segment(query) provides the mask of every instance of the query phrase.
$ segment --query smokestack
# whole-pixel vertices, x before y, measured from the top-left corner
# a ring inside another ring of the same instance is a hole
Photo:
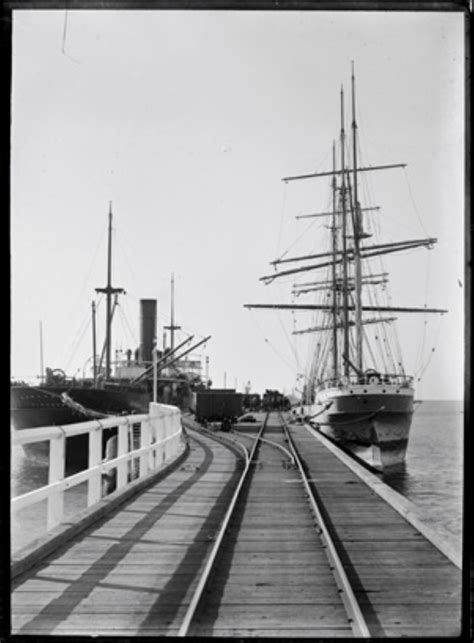
[[[152,363],[152,356],[153,346],[156,339],[157,313],[157,300],[153,299],[140,299],[140,310],[141,314],[140,319],[140,362],[148,365]]]

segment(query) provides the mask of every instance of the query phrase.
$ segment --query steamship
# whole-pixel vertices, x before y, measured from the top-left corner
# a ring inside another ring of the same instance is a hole
[[[153,299],[140,299],[140,346],[134,351],[128,350],[124,359],[119,359],[112,366],[110,350],[112,318],[116,303],[112,306],[112,297],[124,292],[122,288],[114,288],[111,284],[111,246],[112,212],[110,207],[109,214],[108,270],[107,286],[95,290],[106,294],[107,302],[106,335],[103,353],[105,360],[105,369],[97,364],[94,351],[93,377],[80,379],[70,378],[60,369],[46,369],[45,382],[34,387],[23,383],[12,383],[10,391],[11,397],[11,421],[14,429],[19,429],[69,424],[112,415],[143,413],[148,413],[149,403],[153,400],[186,408],[190,405],[192,396],[191,387],[201,384],[199,361],[184,359],[186,355],[209,339],[205,338],[190,348],[180,351],[192,340],[192,336],[174,348],[173,332],[177,327],[173,321],[173,290],[172,301],[171,336],[171,347],[160,351],[155,348],[157,317],[157,301]],[[93,305],[93,324],[95,319],[95,309]],[[155,365],[153,365],[153,353],[155,353]]]

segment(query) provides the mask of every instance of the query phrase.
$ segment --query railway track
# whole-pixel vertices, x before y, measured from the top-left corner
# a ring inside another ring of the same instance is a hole
[[[208,636],[324,639],[336,637],[455,636],[459,634],[462,571],[304,427],[286,426],[283,416],[271,412],[259,426],[239,426],[234,433],[218,433],[201,429],[188,419],[189,452],[188,459],[166,477],[154,483],[43,558],[25,574],[16,578],[12,590],[12,631],[19,635]],[[305,459],[302,467],[299,452]]]
[[[369,631],[306,475],[282,414],[268,413],[256,435],[230,434],[220,438],[239,447],[246,455],[245,466],[178,632],[178,636],[226,636],[349,637],[370,637]]]

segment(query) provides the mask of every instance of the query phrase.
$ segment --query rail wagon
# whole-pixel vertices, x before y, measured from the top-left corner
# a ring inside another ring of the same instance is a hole
[[[196,420],[200,423],[204,421],[210,422],[217,421],[221,421],[228,418],[235,422],[240,415],[242,415],[243,410],[242,405],[242,394],[235,391],[235,389],[207,389],[209,390],[196,392],[196,411],[195,409]]]

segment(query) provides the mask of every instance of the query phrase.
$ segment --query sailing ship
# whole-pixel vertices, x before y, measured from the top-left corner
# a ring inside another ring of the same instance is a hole
[[[361,174],[405,167],[402,163],[388,165],[364,166],[359,164],[354,67],[352,63],[351,87],[352,109],[352,137],[346,137],[343,87],[340,96],[340,133],[338,143],[339,158],[336,163],[336,141],[332,146],[332,168],[322,172],[284,177],[285,182],[325,177],[330,179],[330,211],[306,215],[301,217],[325,217],[326,251],[291,257],[285,256],[272,262],[275,272],[260,278],[267,285],[277,279],[290,277],[294,280],[310,271],[325,271],[321,280],[293,283],[292,294],[296,297],[311,295],[314,300],[304,304],[246,304],[246,308],[263,308],[297,311],[314,311],[314,325],[305,329],[295,330],[293,334],[309,334],[313,339],[313,352],[303,391],[302,405],[304,415],[322,432],[351,450],[360,446],[370,447],[372,463],[382,468],[398,465],[404,462],[415,403],[414,377],[405,373],[395,325],[398,313],[446,313],[443,309],[391,306],[387,289],[388,275],[382,262],[383,255],[419,248],[432,248],[438,239],[428,238],[374,244],[373,237],[378,228],[378,221],[371,222],[379,207],[362,207],[359,186]],[[285,268],[284,264],[297,266]]]
[[[108,223],[107,282],[105,287],[96,288],[96,292],[106,294],[106,310],[105,341],[101,356],[97,359],[95,320],[96,312],[95,302],[92,303],[92,326],[93,360],[92,377],[79,379],[67,377],[62,369],[46,369],[45,381],[36,387],[14,382],[11,386],[11,420],[15,429],[70,424],[108,415],[142,413],[148,413],[149,403],[155,401],[176,405],[186,409],[191,403],[193,388],[203,385],[198,371],[190,367],[191,362],[186,356],[209,340],[209,336],[189,347],[193,335],[175,346],[174,334],[180,327],[174,324],[174,276],[171,280],[171,324],[165,328],[170,331],[171,346],[162,350],[156,349],[157,302],[153,299],[140,299],[140,346],[134,351],[128,350],[124,359],[113,363],[111,354],[113,317],[118,303],[118,295],[125,293],[124,288],[112,286],[112,208],[110,203]]]

